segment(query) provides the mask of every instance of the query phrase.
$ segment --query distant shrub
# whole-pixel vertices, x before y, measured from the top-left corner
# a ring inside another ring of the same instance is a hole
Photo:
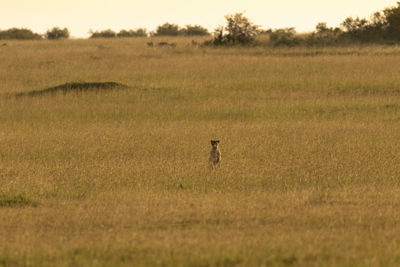
[[[31,30],[23,28],[19,29],[20,28],[11,28],[11,29],[0,31],[0,39],[9,39],[28,40],[38,40],[42,39],[42,36],[36,33],[33,33]]]
[[[177,24],[165,23],[162,25],[158,26],[156,30],[153,34],[153,36],[177,36],[181,34],[179,27]]]
[[[341,37],[343,33],[340,29],[341,28],[329,28],[325,22],[321,22],[316,25],[316,31],[306,36],[305,41],[305,43],[309,46],[327,46],[339,44],[340,40],[341,42]]]
[[[296,32],[295,28],[291,27],[292,28],[285,28],[273,30],[270,33],[270,41],[273,46],[293,46],[298,45],[301,43],[301,39],[296,36]]]
[[[210,34],[207,29],[199,25],[186,25],[185,28],[181,29],[180,32],[182,34],[186,36],[209,36]]]
[[[91,34],[90,38],[114,38],[118,35],[115,32],[110,29],[106,29],[108,30],[99,31],[101,32],[95,31],[97,32],[92,32],[92,31],[90,32]]]
[[[205,36],[210,35],[210,34],[207,29],[199,25],[187,25],[183,28],[180,28],[177,24],[165,23],[164,24],[157,27],[156,31],[151,34],[153,36]]]
[[[148,37],[147,30],[143,28],[140,28],[136,30],[121,30],[116,36],[121,38],[132,37]]]
[[[57,27],[55,27],[52,29],[47,31],[45,35],[45,38],[50,40],[63,39],[68,39],[70,35],[69,31],[67,28],[61,29]]]

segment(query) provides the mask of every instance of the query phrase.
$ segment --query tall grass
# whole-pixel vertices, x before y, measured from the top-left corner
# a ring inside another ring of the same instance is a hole
[[[400,203],[399,130],[400,49],[396,47],[363,47],[319,49],[204,48],[191,45],[191,39],[174,39],[177,48],[146,47],[147,39],[130,40],[80,40],[12,42],[0,50],[0,177],[1,203],[15,203],[0,206],[0,265],[9,266],[233,266],[281,266],[285,265],[306,266],[398,266],[400,259],[398,207]],[[53,87],[70,82],[109,82],[125,83],[129,88],[94,92],[83,92],[15,98],[10,95]],[[213,171],[208,169],[209,139],[220,138],[223,157],[220,168]],[[171,40],[160,38],[153,42]]]

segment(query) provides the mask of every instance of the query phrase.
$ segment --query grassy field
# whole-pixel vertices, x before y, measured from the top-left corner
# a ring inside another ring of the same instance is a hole
[[[176,47],[147,47],[145,38],[120,40],[10,41],[0,47],[0,266],[357,266],[399,266],[400,259],[400,47],[296,48],[204,48],[191,45],[191,39],[154,39],[155,43],[162,41],[178,42]],[[103,91],[15,97],[18,93],[40,90],[71,82],[110,82],[122,83],[129,87]],[[220,139],[223,159],[220,168],[210,170],[207,164],[210,148],[209,140]]]

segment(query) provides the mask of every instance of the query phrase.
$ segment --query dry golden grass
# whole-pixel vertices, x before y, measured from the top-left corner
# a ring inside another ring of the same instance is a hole
[[[400,219],[397,208],[400,204],[400,96],[400,47],[305,48],[285,49],[253,48],[204,48],[191,46],[191,39],[159,39],[152,40],[177,42],[177,48],[147,48],[147,39],[8,42],[8,46],[0,49],[0,266],[286,266],[398,266],[400,262]],[[116,81],[125,84],[130,88],[99,92],[89,92],[14,98],[13,94],[52,87],[64,82],[94,82]],[[209,139],[220,138],[223,157],[220,168],[210,172],[207,165],[210,148]]]

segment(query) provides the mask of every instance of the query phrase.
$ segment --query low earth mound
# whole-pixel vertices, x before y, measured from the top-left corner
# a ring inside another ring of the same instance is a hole
[[[37,96],[49,94],[55,94],[60,92],[64,94],[71,92],[97,91],[101,91],[106,90],[122,88],[126,88],[129,87],[121,83],[113,82],[73,82],[71,83],[67,83],[53,87],[48,88],[40,90],[35,90],[27,92],[19,93],[15,94],[16,97],[21,97],[28,96],[32,97]]]

